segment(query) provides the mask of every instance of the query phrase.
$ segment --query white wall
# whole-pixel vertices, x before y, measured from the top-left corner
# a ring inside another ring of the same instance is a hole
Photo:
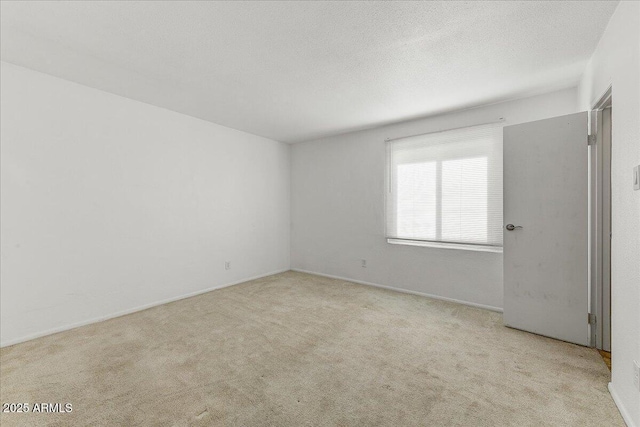
[[[611,85],[613,105],[612,112],[612,278],[612,382],[609,389],[629,425],[640,426],[640,392],[633,388],[633,359],[640,361],[640,191],[633,191],[632,168],[640,163],[640,2],[621,2],[610,21],[608,27],[586,69],[579,88],[581,109],[589,109]]]
[[[1,305],[1,343],[5,345],[179,297],[289,268],[290,150],[287,145],[90,88],[2,62],[1,69]],[[231,261],[231,270],[224,270],[224,261]]]
[[[506,102],[429,118],[292,145],[292,268],[325,274],[439,296],[500,309],[503,303],[502,254],[494,253],[393,245],[386,243],[384,218],[385,138],[390,138],[488,122],[504,117],[508,125],[577,112],[575,88],[521,100]],[[367,268],[361,268],[361,259],[367,259]]]

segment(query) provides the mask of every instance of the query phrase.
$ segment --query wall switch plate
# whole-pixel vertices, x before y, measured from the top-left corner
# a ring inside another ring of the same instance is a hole
[[[634,366],[634,385],[637,390],[640,391],[640,364],[639,362],[634,360],[633,362]]]
[[[640,190],[640,165],[636,166],[635,166],[633,170],[634,190]]]
[[[230,268],[230,263],[229,261],[225,261],[225,270],[230,270],[231,266]]]
[[[366,268],[367,266],[367,261],[365,259],[361,259],[361,267]]]

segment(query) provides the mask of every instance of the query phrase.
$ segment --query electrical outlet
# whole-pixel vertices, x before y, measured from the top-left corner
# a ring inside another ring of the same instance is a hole
[[[230,263],[229,261],[225,261],[225,270],[230,270],[231,266],[230,267]]]
[[[640,364],[639,362],[634,360],[633,362],[634,366],[634,385],[639,392],[640,390]]]
[[[361,259],[361,267],[366,268],[367,266],[367,260],[365,259]]]

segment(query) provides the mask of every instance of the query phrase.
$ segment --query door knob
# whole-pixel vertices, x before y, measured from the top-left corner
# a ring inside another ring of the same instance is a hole
[[[507,224],[505,228],[509,231],[512,231],[516,229],[521,229],[524,227],[520,226],[516,226],[512,224]]]

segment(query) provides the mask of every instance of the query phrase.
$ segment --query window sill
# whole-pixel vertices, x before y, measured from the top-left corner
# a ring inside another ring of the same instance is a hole
[[[485,252],[502,253],[504,248],[493,246],[473,245],[456,243],[430,242],[411,240],[407,240],[387,238],[387,243],[397,245],[401,245],[425,247],[444,249],[462,250],[471,251]]]

